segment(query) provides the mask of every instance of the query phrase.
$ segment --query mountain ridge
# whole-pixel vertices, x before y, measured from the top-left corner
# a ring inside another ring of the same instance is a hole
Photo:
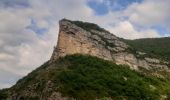
[[[56,61],[52,63],[47,62],[23,78],[18,81],[16,85],[15,85],[9,89],[0,92],[0,96],[1,100],[101,100],[105,99],[107,100],[140,99],[155,100],[166,99],[170,99],[170,92],[169,94],[170,88],[170,81],[163,78],[159,78],[151,76],[145,75],[134,70],[129,69],[129,67],[124,65],[117,65],[110,61],[87,55],[76,54],[72,55],[68,55],[60,58]]]
[[[81,54],[87,54],[108,60],[110,60],[114,61],[118,64],[125,64],[131,66],[132,69],[134,69],[138,70],[138,67],[143,67],[147,69],[153,69],[155,68],[168,70],[168,64],[170,63],[157,58],[146,56],[141,52],[136,51],[133,47],[131,47],[125,42],[121,40],[117,37],[116,36],[95,24],[85,22],[77,21],[71,21],[66,19],[62,19],[59,23],[60,27],[58,41],[56,48],[54,50],[51,60],[54,60],[60,57],[64,56],[68,54],[80,53]]]
[[[54,49],[51,59],[35,70],[30,73],[26,76],[18,81],[15,85],[8,89],[2,90],[0,92],[0,100],[66,100],[118,100],[140,99],[153,100],[164,100],[170,98],[170,81],[169,62],[155,58],[151,56],[146,55],[144,51],[139,50],[131,44],[127,40],[123,40],[119,38],[102,28],[97,25],[92,23],[62,19],[59,23],[59,33],[57,45]]]

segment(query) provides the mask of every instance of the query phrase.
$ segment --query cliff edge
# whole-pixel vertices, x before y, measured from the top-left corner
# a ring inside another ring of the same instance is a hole
[[[98,57],[106,60],[110,60],[113,61],[118,64],[123,64],[128,65],[133,69],[137,70],[140,68],[151,69],[168,70],[169,65],[168,67],[169,62],[164,61],[157,58],[150,57],[144,56],[146,55],[144,52],[136,51],[131,47],[124,42],[119,38],[104,29],[99,27],[98,25],[91,23],[84,22],[78,21],[71,21],[66,19],[62,19],[59,23],[60,28],[59,32],[57,45],[55,48],[50,61],[52,62],[57,60],[60,57],[62,57],[66,55],[77,54],[86,54]]]
[[[57,45],[54,49],[51,59],[18,81],[15,85],[8,89],[0,90],[0,100],[106,100],[116,100],[120,99],[123,100],[127,100],[131,99],[138,100],[142,99],[143,100],[169,100],[170,96],[170,83],[169,62],[158,58],[146,55],[147,53],[135,50],[133,47],[124,42],[124,40],[117,37],[116,36],[95,24],[91,23],[84,22],[78,21],[72,21],[64,19],[59,22],[60,27]]]

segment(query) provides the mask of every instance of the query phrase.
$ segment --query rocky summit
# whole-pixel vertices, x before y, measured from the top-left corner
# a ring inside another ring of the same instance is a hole
[[[168,70],[168,66],[167,66],[169,62],[157,58],[144,56],[142,55],[147,55],[143,52],[133,50],[133,47],[131,47],[124,42],[119,38],[104,29],[101,28],[97,25],[91,23],[76,21],[72,21],[65,19],[64,19],[59,22],[60,26],[59,34],[58,38],[58,42],[56,47],[51,58],[51,62],[55,61],[57,59],[66,55],[75,54],[77,53],[82,54],[86,54],[98,57],[107,60],[115,61],[116,64],[123,64],[128,65],[133,69],[138,70],[140,66],[141,67],[147,69],[163,69]]]
[[[0,100],[169,100],[170,98],[170,59],[168,54],[170,54],[169,42],[169,38],[158,39],[154,39],[128,40],[120,38],[111,33],[95,24],[86,22],[78,21],[73,21],[66,19],[62,19],[59,23],[59,32],[57,46],[55,47],[50,60],[46,62],[41,66],[36,69],[18,81],[15,85],[10,88],[0,90]],[[157,46],[157,44],[165,45],[163,46]],[[143,43],[147,41],[144,45]]]

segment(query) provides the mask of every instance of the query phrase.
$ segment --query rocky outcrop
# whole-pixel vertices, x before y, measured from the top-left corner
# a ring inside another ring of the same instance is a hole
[[[100,58],[106,59],[108,60],[112,60],[113,58],[111,53],[113,52],[117,52],[127,50],[125,49],[129,47],[124,43],[122,42],[115,36],[114,35],[107,32],[102,32],[95,30],[86,31],[86,30],[76,25],[69,21],[65,20],[62,20],[58,23],[60,23],[60,28],[58,41],[57,46],[55,49],[51,58],[52,61],[56,60],[59,57],[66,56],[64,55],[79,53],[83,54],[87,54],[99,57]]]
[[[131,69],[136,69],[134,70],[142,71],[142,68],[151,75],[161,78],[169,77],[170,74],[166,74],[169,73],[170,72],[168,68],[170,64],[169,63],[159,59],[145,56],[147,54],[146,53],[138,51],[136,51],[118,38],[114,35],[103,29],[101,29],[93,24],[87,23],[80,23],[83,24],[88,24],[82,27],[82,26],[76,22],[67,20],[64,19],[59,22],[60,23],[60,27],[57,46],[55,47],[52,55],[50,60],[45,63],[40,67],[32,72],[22,79],[17,82],[14,86],[8,89],[3,91],[6,95],[6,99],[4,100],[76,100],[71,96],[67,95],[61,92],[62,91],[60,81],[62,84],[62,79],[61,81],[57,80],[62,71],[66,70],[70,65],[70,62],[64,61],[62,59],[58,59],[58,58],[63,57],[67,55],[79,53],[80,54],[85,54],[95,56],[104,59],[112,61],[118,64],[122,64],[129,65]],[[124,81],[128,81],[129,77],[122,76],[123,80]],[[164,73],[164,75],[157,73],[158,69]],[[104,97],[103,99],[111,100],[113,99],[109,97]],[[155,89],[155,87],[151,85],[149,85],[150,88]],[[0,97],[2,92],[0,90]],[[155,70],[150,70],[150,69],[154,69]],[[100,100],[98,99],[96,98],[96,100]],[[165,72],[164,70],[166,70],[166,73]],[[78,84],[79,86],[79,83],[75,83]],[[90,27],[87,26],[90,25]],[[77,77],[76,74],[75,77]]]
[[[167,64],[166,66],[166,62],[160,60],[155,58],[148,58],[148,57],[141,59],[140,57],[140,59],[135,56],[134,54],[126,52],[122,52],[114,54],[113,53],[114,59],[115,60],[117,64],[124,64],[129,65],[131,69],[133,69],[137,70],[141,67],[146,69],[149,70],[155,69],[158,70],[169,70]]]
[[[88,28],[87,30],[85,27],[81,27],[81,25],[77,25],[76,22],[77,21],[72,21],[64,19],[59,22],[60,28],[59,33],[57,46],[55,48],[52,56],[50,61],[52,62],[56,60],[60,57],[62,57],[66,55],[74,54],[78,53],[82,54],[86,54],[99,57],[99,58],[103,58],[103,59],[115,61],[118,64],[124,64],[128,65],[133,69],[139,70],[137,69],[140,67],[142,67],[148,69],[168,69],[168,67],[166,63],[165,62],[155,58],[145,58],[145,57],[141,59],[138,58],[137,55],[130,51],[130,47],[125,43],[120,40],[119,38],[105,30],[104,29],[100,30],[92,28],[90,29]],[[144,53],[141,54],[141,53],[137,51],[135,51],[142,55],[146,54]],[[97,24],[96,27],[98,27]]]

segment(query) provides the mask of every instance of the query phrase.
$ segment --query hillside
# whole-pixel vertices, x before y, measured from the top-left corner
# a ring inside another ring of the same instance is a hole
[[[170,61],[170,37],[165,37],[167,38],[153,38],[143,39],[129,40],[125,40],[125,42],[134,48],[139,51],[144,52],[150,55],[150,56],[154,56],[160,58],[165,59]]]
[[[169,80],[161,79],[153,77],[142,75],[144,74],[129,69],[129,67],[122,65],[117,65],[112,62],[104,60],[99,58],[86,55],[82,55],[76,54],[77,55],[72,55],[64,57],[59,59],[53,64],[46,63],[39,68],[29,74],[29,75],[18,81],[16,85],[11,88],[9,92],[5,95],[10,97],[13,93],[13,100],[64,100],[70,98],[78,100],[92,100],[97,99],[104,100],[110,98],[115,99],[113,100],[132,99],[158,100],[161,98],[167,97],[167,99],[170,99],[170,85],[169,87],[170,82]],[[2,100],[2,94],[0,91],[0,96]],[[58,94],[60,92],[62,96]]]
[[[65,19],[59,20],[59,29],[58,40],[51,57],[49,61],[48,61],[38,68],[30,73],[26,76],[18,81],[15,85],[8,89],[4,89],[0,91],[0,100],[170,100],[170,69],[169,44],[169,38],[151,39],[128,40],[122,39],[95,24],[87,22],[77,21],[73,21]]]

